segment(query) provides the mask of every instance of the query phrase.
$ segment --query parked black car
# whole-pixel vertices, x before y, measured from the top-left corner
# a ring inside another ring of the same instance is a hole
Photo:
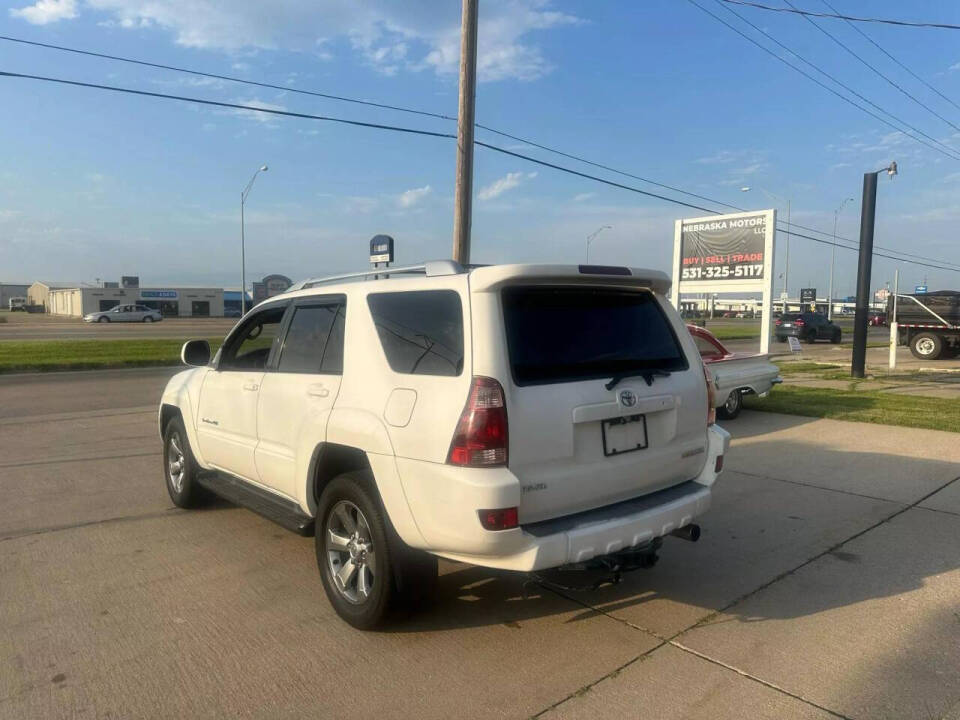
[[[829,321],[824,314],[812,312],[788,313],[776,320],[775,337],[780,342],[786,342],[789,336],[794,336],[804,342],[812,343],[818,340],[827,340],[835,344],[840,343],[842,339],[842,333],[841,328]]]

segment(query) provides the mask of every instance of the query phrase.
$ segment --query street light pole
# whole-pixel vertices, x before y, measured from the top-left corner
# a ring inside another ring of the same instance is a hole
[[[592,242],[603,230],[608,229],[612,229],[612,226],[608,225],[603,225],[595,231],[586,237],[586,263],[589,264],[589,254],[590,246]]]
[[[835,218],[833,236],[833,244],[831,248],[831,260],[828,305],[828,320],[832,321],[834,286],[835,254],[837,238],[838,216],[848,202],[853,202],[853,198],[844,199],[839,208],[835,210]]]
[[[856,304],[854,323],[854,339],[851,370],[851,376],[855,378],[863,378],[865,373],[865,362],[869,300],[871,277],[876,203],[877,177],[880,172],[887,172],[890,178],[897,174],[897,163],[893,162],[886,168],[864,174],[861,219],[859,264],[858,269]]]
[[[461,50],[460,63],[456,177],[454,207],[453,260],[464,265],[470,262],[474,138],[476,79],[478,7],[479,0],[462,0]]]
[[[245,276],[245,228],[244,209],[246,198],[251,190],[258,173],[268,171],[268,166],[264,164],[255,172],[241,194],[241,286],[240,290],[241,294],[241,315],[245,315],[246,311]]]

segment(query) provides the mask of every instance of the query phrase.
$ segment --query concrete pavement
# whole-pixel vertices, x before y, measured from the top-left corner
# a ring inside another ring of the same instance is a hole
[[[556,592],[523,585],[523,577],[444,562],[437,603],[384,633],[359,633],[336,619],[321,590],[311,540],[294,536],[248,511],[220,503],[200,512],[173,509],[162,485],[155,401],[170,370],[67,374],[0,381],[0,580],[0,718],[310,717],[629,717],[633,718],[958,717],[960,705],[960,435],[747,412],[727,426],[736,436],[699,544],[668,538],[656,568],[628,575],[623,584],[593,592]]]

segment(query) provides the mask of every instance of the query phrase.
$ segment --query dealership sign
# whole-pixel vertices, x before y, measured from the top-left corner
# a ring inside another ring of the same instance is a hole
[[[676,220],[673,271],[673,302],[679,307],[680,294],[688,293],[762,293],[764,324],[768,325],[771,314],[776,211],[771,209],[698,218]],[[767,352],[770,331],[761,334],[761,352]]]
[[[175,290],[140,290],[140,299],[146,300],[163,299],[172,300],[178,298],[178,292]]]

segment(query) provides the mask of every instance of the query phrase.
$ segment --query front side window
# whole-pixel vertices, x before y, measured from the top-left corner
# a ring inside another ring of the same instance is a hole
[[[296,307],[281,348],[278,368],[279,372],[302,373],[342,374],[343,354],[345,306],[343,302],[325,304],[300,306]]]
[[[286,306],[276,306],[261,311],[249,319],[228,342],[224,349],[219,366],[220,370],[261,370],[265,368],[273,343],[278,336]]]
[[[391,369],[398,373],[441,376],[458,376],[462,373],[464,352],[462,303],[457,292],[450,290],[434,290],[370,294],[368,304],[384,352]]]

